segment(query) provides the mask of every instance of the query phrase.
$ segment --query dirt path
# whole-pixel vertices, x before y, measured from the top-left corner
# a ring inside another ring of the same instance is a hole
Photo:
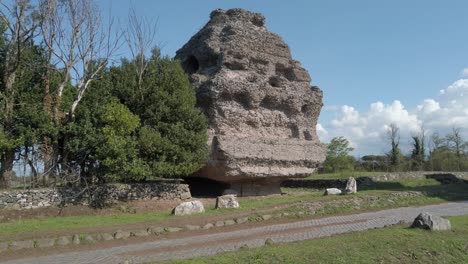
[[[319,219],[302,220],[286,223],[258,226],[252,225],[240,226],[236,229],[221,228],[188,233],[184,235],[165,237],[161,239],[154,238],[143,241],[129,240],[125,244],[110,246],[106,248],[97,249],[92,247],[83,247],[78,251],[46,255],[45,251],[42,256],[11,255],[6,257],[10,260],[1,263],[15,264],[20,263],[45,263],[49,264],[58,263],[137,263],[170,259],[179,259],[200,256],[212,255],[223,252],[238,250],[241,246],[258,247],[264,245],[266,239],[270,238],[275,242],[287,242],[303,240],[327,236],[354,231],[360,231],[375,228],[379,228],[403,221],[409,223],[421,212],[428,212],[442,216],[464,215],[468,214],[468,201],[416,207],[408,207],[384,210],[380,211],[348,215],[327,217]]]

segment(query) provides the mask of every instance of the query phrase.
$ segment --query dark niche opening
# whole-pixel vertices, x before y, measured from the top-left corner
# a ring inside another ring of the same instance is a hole
[[[193,197],[216,197],[222,195],[224,190],[229,189],[229,184],[224,183],[204,178],[198,177],[188,177],[183,180],[189,185],[190,191]]]
[[[183,67],[188,74],[192,74],[197,72],[199,68],[199,63],[196,57],[192,55],[191,55],[184,61],[183,66]]]

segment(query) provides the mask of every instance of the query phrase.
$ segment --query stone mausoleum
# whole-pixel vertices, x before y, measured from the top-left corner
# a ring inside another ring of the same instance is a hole
[[[311,77],[298,61],[292,59],[290,49],[281,37],[267,30],[264,16],[241,9],[222,10],[218,9],[211,13],[209,22],[184,45],[176,54],[196,89],[197,105],[202,108],[209,121],[208,144],[212,151],[207,165],[193,176],[212,180],[221,183],[228,192],[244,196],[280,193],[280,184],[285,178],[310,176],[323,162],[326,155],[326,146],[319,141],[316,132],[316,126],[322,105],[322,92],[318,87],[310,85]]]

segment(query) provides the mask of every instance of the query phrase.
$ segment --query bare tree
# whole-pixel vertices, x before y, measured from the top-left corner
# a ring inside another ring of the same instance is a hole
[[[113,53],[117,50],[119,43],[119,36],[112,33],[112,20],[104,25],[101,13],[95,3],[91,0],[69,0],[65,1],[55,0],[39,0],[41,19],[41,31],[44,44],[48,49],[51,68],[60,68],[62,72],[60,74],[61,78],[55,93],[52,97],[53,105],[51,106],[53,119],[56,126],[61,126],[73,121],[76,109],[91,83],[98,78],[99,74],[108,63]],[[64,112],[60,112],[64,89],[70,82],[74,84],[77,90],[76,95],[69,109]],[[58,154],[55,148],[55,159],[58,160]]]
[[[450,144],[456,155],[457,159],[457,168],[459,172],[462,168],[462,164],[461,166],[462,161],[462,157],[464,153],[465,144],[461,134],[461,128],[454,128],[456,127],[452,128],[452,134],[447,135],[446,140],[447,138],[447,143]]]
[[[15,94],[16,92],[14,88],[19,68],[22,61],[22,54],[24,50],[32,40],[34,38],[37,27],[34,8],[30,5],[29,0],[17,0],[10,6],[0,0],[0,16],[1,22],[6,28],[6,40],[1,64],[2,71],[0,91],[0,133],[3,133],[6,138],[15,133],[16,129],[14,118]],[[17,146],[12,143],[0,149],[0,188],[8,188],[10,185],[10,178],[13,173],[13,164]]]
[[[136,12],[133,6],[128,15],[128,20],[127,29],[124,33],[125,40],[127,44],[132,56],[136,66],[136,73],[138,77],[138,88],[140,92],[140,96],[142,97],[141,89],[142,85],[144,72],[147,70],[148,61],[145,57],[148,51],[157,46],[155,42],[156,35],[157,29],[157,20],[149,20],[145,17],[139,17]]]

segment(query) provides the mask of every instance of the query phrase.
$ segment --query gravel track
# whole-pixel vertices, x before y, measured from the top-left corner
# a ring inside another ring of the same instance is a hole
[[[31,258],[21,258],[4,262],[10,264],[29,263],[60,264],[65,263],[69,264],[78,263],[137,263],[173,259],[180,259],[201,256],[207,256],[229,251],[234,251],[245,245],[249,247],[259,247],[265,245],[265,240],[269,238],[276,242],[290,242],[329,236],[336,234],[379,228],[389,225],[396,224],[401,221],[409,223],[421,212],[429,212],[435,215],[444,216],[468,215],[468,201],[464,201],[416,207],[407,207],[357,214],[327,217],[319,219],[304,220],[283,224],[275,224],[259,227],[252,227],[236,231],[222,232],[222,228],[210,231],[215,233],[175,239],[162,239],[155,241],[132,244],[84,252],[74,252]]]

